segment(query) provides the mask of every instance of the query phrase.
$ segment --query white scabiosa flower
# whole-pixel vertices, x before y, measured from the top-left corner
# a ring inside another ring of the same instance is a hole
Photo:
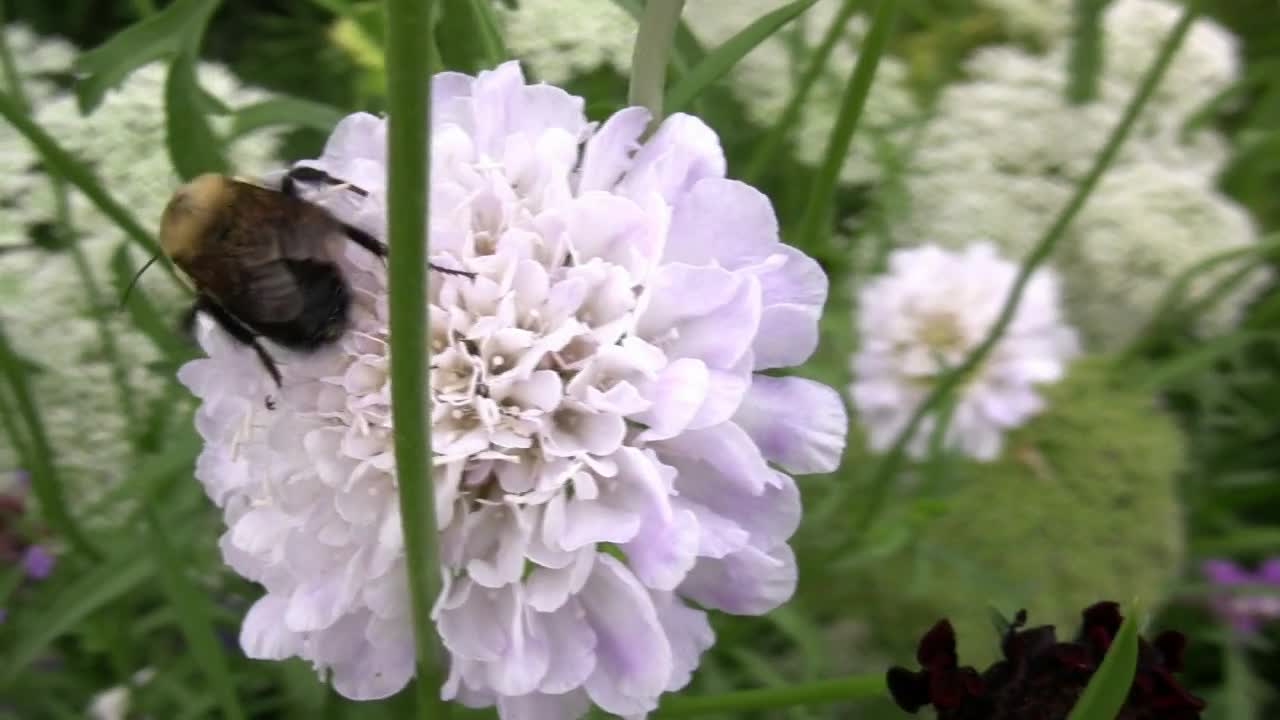
[[[990,243],[977,243],[960,252],[931,245],[892,252],[887,273],[871,280],[859,290],[858,336],[859,349],[853,359],[852,400],[874,450],[889,448],[943,372],[958,366],[989,333],[1011,289],[1019,267],[999,257]],[[1035,385],[1058,381],[1077,349],[1075,333],[1060,317],[1056,277],[1047,270],[1040,270],[1031,278],[1010,325],[986,358],[958,388],[943,444],[948,448],[982,460],[994,459],[1001,449],[1003,432],[1025,422],[1043,407]],[[926,417],[907,447],[913,456],[923,458],[938,418],[936,414]]]
[[[622,72],[627,71],[633,50],[637,26],[636,20],[617,3],[588,0],[522,0],[512,7],[500,2],[496,4],[497,15],[507,46],[533,69],[541,79],[559,85],[565,84],[575,77],[603,68],[612,68]]]
[[[585,120],[582,100],[549,85],[527,85],[515,62],[475,77],[443,72],[434,79],[430,233],[433,262],[477,273],[475,279],[432,273],[429,290],[434,476],[445,588],[432,613],[451,660],[444,697],[498,709],[504,718],[578,718],[592,702],[611,713],[637,716],[655,708],[659,694],[684,686],[713,637],[704,609],[758,615],[789,599],[797,572],[787,541],[799,521],[799,496],[790,474],[829,471],[838,464],[847,424],[838,393],[812,381],[763,375],[757,371],[799,364],[814,350],[827,280],[814,260],[780,242],[773,207],[759,191],[727,178],[716,133],[694,117],[673,114],[643,143],[648,111],[629,107],[597,126]],[[276,389],[253,355],[206,321],[200,333],[209,357],[184,366],[180,377],[202,401],[196,423],[206,443],[196,474],[225,514],[224,557],[237,571],[267,588],[244,621],[241,642],[254,658],[300,656],[329,671],[337,691],[350,698],[378,698],[400,690],[414,671],[389,404],[386,270],[382,261],[353,245],[340,260],[352,290],[351,327],[337,343],[309,356],[272,350],[281,363],[283,390]],[[319,189],[313,197],[347,221],[381,235],[385,218],[385,122],[359,113],[342,121],[314,166],[368,190],[369,196]]]

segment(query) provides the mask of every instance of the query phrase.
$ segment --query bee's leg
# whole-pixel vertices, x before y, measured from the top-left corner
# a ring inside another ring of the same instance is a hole
[[[204,295],[200,295],[189,314],[190,321],[194,322],[195,313],[203,312],[207,314],[219,324],[234,340],[252,348],[278,387],[282,387],[282,379],[278,368],[273,358],[258,341],[255,335],[238,320],[218,304]]]
[[[295,197],[297,196],[297,182],[323,183],[334,186],[342,186],[360,196],[367,197],[368,191],[332,176],[320,169],[307,167],[294,167],[289,170],[282,181],[281,190],[284,194]]]

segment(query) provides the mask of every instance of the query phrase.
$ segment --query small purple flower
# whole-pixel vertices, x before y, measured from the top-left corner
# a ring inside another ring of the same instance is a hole
[[[1211,559],[1202,564],[1202,572],[1211,583],[1228,589],[1224,592],[1212,594],[1209,601],[1211,607],[1221,619],[1241,634],[1253,634],[1263,625],[1280,617],[1280,557],[1274,557],[1267,560],[1253,573],[1232,561],[1224,559]],[[1252,588],[1245,590],[1229,589],[1238,585],[1263,586],[1273,585],[1274,589],[1262,588]]]
[[[22,558],[22,563],[26,577],[36,580],[42,580],[48,577],[51,573],[55,564],[56,558],[48,549],[41,545],[35,544],[26,548]]]

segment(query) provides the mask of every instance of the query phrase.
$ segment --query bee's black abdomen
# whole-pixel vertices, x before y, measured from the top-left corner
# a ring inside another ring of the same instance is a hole
[[[344,278],[336,265],[326,261],[286,259],[280,261],[294,277],[302,302],[301,311],[292,319],[279,322],[255,322],[253,327],[258,333],[285,347],[297,350],[312,350],[337,340],[346,328],[350,297]]]

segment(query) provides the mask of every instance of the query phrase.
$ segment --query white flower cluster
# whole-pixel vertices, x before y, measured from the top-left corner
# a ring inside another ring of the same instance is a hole
[[[967,65],[969,79],[945,90],[910,162],[903,183],[906,201],[894,228],[898,236],[960,249],[977,237],[991,239],[1008,257],[1023,258],[1056,216],[1117,123],[1160,44],[1181,12],[1165,0],[1114,0],[1104,18],[1106,58],[1097,101],[1075,106],[1065,100],[1067,39],[1059,37],[1043,57],[1010,46],[979,50]],[[1244,211],[1213,188],[1230,148],[1213,130],[1184,131],[1190,113],[1228,84],[1239,71],[1232,37],[1207,19],[1196,23],[1119,157],[1063,239],[1054,261],[1063,277],[1068,312],[1093,349],[1113,349],[1125,344],[1148,319],[1157,297],[1183,270],[1220,251],[1256,244],[1257,233]],[[1222,302],[1220,312],[1203,319],[1202,331],[1222,329],[1234,319],[1263,278],[1260,270]]]
[[[800,518],[799,494],[790,473],[828,472],[838,464],[847,424],[839,393],[806,379],[761,375],[760,370],[800,364],[813,352],[828,282],[816,262],[779,241],[776,217],[765,195],[725,176],[725,161],[715,133],[695,117],[673,114],[643,143],[648,111],[626,108],[596,127],[583,116],[583,100],[550,85],[527,85],[515,62],[474,77],[444,72],[434,79],[430,232],[433,261],[475,273],[476,278],[432,274],[429,291],[434,478],[445,588],[432,613],[452,662],[444,696],[475,706],[496,705],[505,720],[578,718],[591,704],[628,717],[655,709],[660,693],[684,686],[713,637],[704,609],[758,615],[789,599],[797,577],[788,540]],[[338,343],[310,355],[273,351],[282,362],[283,389],[277,390],[251,353],[205,321],[201,338],[209,357],[184,366],[180,377],[202,401],[196,423],[206,443],[196,474],[225,514],[224,557],[238,572],[267,588],[243,622],[241,641],[249,655],[262,658],[300,656],[331,672],[336,690],[350,698],[377,698],[399,691],[414,672],[389,403],[386,272],[382,261],[352,245],[340,259],[353,295],[350,326]],[[381,235],[385,220],[385,121],[359,113],[342,121],[314,166],[367,190],[369,195],[319,190],[314,198],[347,221]]]
[[[504,12],[508,46],[544,77],[559,83],[581,72],[606,65],[628,74],[637,23],[614,3],[560,2],[553,0],[522,0],[517,10]],[[817,3],[783,29],[746,55],[728,75],[733,92],[744,104],[754,122],[765,128],[776,123],[817,46],[838,14],[840,3],[833,1]],[[867,182],[878,176],[877,154],[908,128],[919,112],[906,84],[907,68],[900,59],[883,56],[854,144],[840,176],[848,182]],[[833,51],[802,109],[792,137],[799,159],[808,164],[820,164],[842,101],[843,93],[867,29],[865,18],[854,16]],[[738,0],[730,10],[720,0],[690,0],[684,7],[684,19],[692,31],[709,49],[726,41],[756,19],[787,4],[784,0]],[[565,17],[574,17],[575,23],[565,23]]]
[[[137,430],[125,421],[92,313],[105,310],[91,307],[79,270],[68,252],[48,253],[31,245],[29,233],[41,224],[51,227],[57,217],[51,178],[41,170],[39,155],[9,124],[0,124],[4,168],[2,192],[7,203],[0,231],[0,314],[6,334],[20,353],[42,364],[46,370],[35,377],[35,390],[62,469],[78,497],[90,500],[124,473],[129,452],[129,433]],[[165,153],[164,67],[158,64],[138,69],[89,116],[81,116],[72,93],[45,79],[57,74],[69,78],[75,50],[60,40],[39,41],[22,28],[5,28],[32,106],[33,119],[77,158],[91,166],[111,194],[146,226],[154,226],[177,181]],[[68,184],[71,219],[77,232],[77,243],[106,303],[116,304],[109,267],[111,255],[127,240],[120,230]],[[165,384],[145,367],[158,357],[151,344],[123,314],[109,311],[107,319],[142,409]],[[266,97],[261,91],[243,88],[221,67],[203,64],[199,71],[203,87],[233,108]],[[231,158],[239,168],[269,162],[277,145],[272,134],[257,132],[230,145]],[[164,273],[151,273],[143,282],[161,303],[181,297]],[[0,440],[0,468],[17,465],[16,451]]]
[[[931,246],[893,251],[887,273],[869,280],[859,291],[859,350],[853,358],[851,396],[874,450],[888,449],[944,372],[959,365],[986,338],[1012,288],[1019,267],[1000,257],[989,243],[977,243],[960,252]],[[982,460],[993,460],[1001,450],[1003,432],[1020,425],[1043,408],[1035,385],[1058,381],[1078,349],[1075,333],[1061,318],[1056,276],[1042,269],[1031,278],[1011,323],[989,354],[958,389],[943,440],[945,447]],[[925,418],[907,446],[911,456],[925,457],[939,417],[935,412]]]

